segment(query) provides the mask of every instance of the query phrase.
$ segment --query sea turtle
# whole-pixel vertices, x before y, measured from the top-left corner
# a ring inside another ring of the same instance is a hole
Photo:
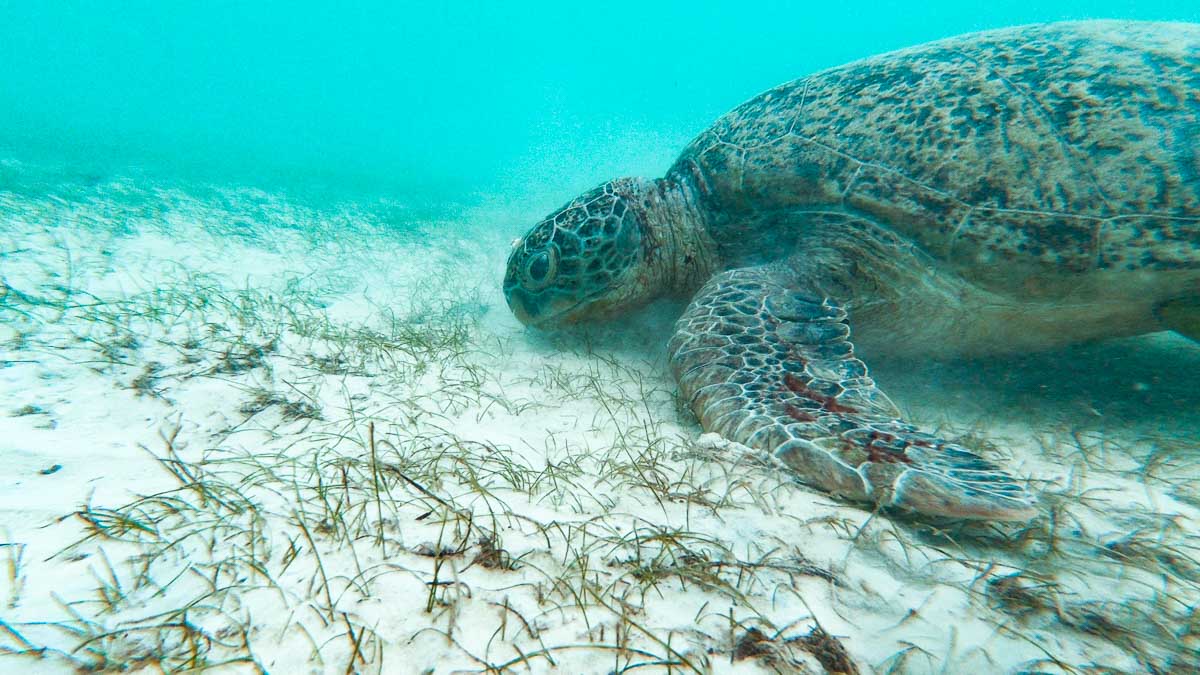
[[[779,86],[735,108],[690,143],[663,179],[616,179],[580,196],[539,223],[513,245],[503,286],[507,301],[520,322],[539,328],[614,316],[659,295],[681,292],[692,297],[668,344],[669,362],[682,396],[706,429],[777,457],[805,482],[841,496],[933,516],[1024,521],[1036,515],[1036,502],[1019,482],[979,455],[906,423],[874,384],[849,341],[851,330],[864,353],[973,355],[1034,350],[1074,342],[1170,329],[1200,339],[1200,25],[1196,24],[1091,21],[1022,26],[951,38],[851,63]]]

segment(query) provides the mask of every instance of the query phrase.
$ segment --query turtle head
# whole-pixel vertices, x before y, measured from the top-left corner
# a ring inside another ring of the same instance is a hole
[[[654,276],[651,272],[649,240],[652,236],[646,221],[647,195],[655,190],[654,181],[630,178],[612,181],[579,196],[537,224],[523,237],[517,240],[509,257],[503,288],[509,306],[522,323],[542,329],[609,316],[645,302],[655,294]]]

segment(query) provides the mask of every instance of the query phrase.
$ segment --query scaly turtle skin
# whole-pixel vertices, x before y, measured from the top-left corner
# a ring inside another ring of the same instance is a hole
[[[1171,329],[1200,337],[1200,25],[1099,21],[1017,27],[954,38],[856,62],[780,86],[734,109],[692,142],[662,180],[619,179],[586,193],[539,223],[513,249],[503,287],[510,306],[522,323],[542,328],[618,315],[658,295],[684,293],[693,297],[669,342],[670,364],[682,394],[706,429],[779,457],[804,481],[845,497],[932,515],[1022,521],[1036,514],[1035,503],[1019,484],[990,462],[905,422],[874,384],[849,341],[850,328],[866,353],[962,355],[1026,351],[1086,340]]]

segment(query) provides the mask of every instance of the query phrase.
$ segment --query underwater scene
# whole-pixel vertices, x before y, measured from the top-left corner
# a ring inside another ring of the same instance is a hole
[[[0,673],[158,672],[283,673],[1200,673],[1200,6],[1194,0],[813,5],[787,2],[547,3],[88,3],[0,3]]]

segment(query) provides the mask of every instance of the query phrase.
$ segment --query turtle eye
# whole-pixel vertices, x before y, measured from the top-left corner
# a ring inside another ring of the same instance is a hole
[[[532,255],[527,261],[524,267],[524,280],[526,287],[532,290],[539,290],[548,286],[553,278],[556,266],[556,256],[553,248]]]

